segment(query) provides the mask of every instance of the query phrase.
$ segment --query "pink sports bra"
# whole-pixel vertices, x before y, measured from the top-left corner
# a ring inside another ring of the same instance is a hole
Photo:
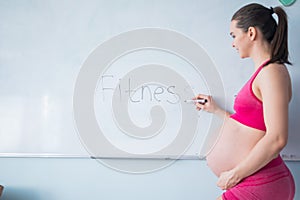
[[[255,72],[249,80],[239,92],[235,99],[234,106],[235,113],[230,116],[233,119],[247,126],[264,131],[266,131],[266,128],[264,120],[263,111],[263,102],[257,98],[253,92],[252,87],[253,82],[257,75],[261,70],[264,66],[268,64],[269,60],[263,63]]]

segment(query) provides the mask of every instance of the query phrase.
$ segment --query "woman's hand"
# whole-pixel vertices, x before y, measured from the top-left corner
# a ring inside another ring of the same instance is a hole
[[[212,96],[205,95],[201,94],[198,94],[197,96],[193,98],[193,100],[202,99],[206,99],[207,101],[207,102],[203,104],[204,103],[195,103],[195,104],[197,108],[195,109],[199,110],[203,110],[211,113],[215,113],[219,110],[220,110],[219,106],[216,104],[212,97]]]
[[[236,170],[231,170],[221,173],[221,174],[217,182],[217,186],[221,188],[223,190],[227,190],[233,187],[238,184],[241,180],[240,178],[235,171]]]
[[[217,115],[222,118],[225,118],[230,116],[230,113],[220,108],[213,99],[212,96],[205,95],[201,94],[198,94],[197,96],[193,98],[193,100],[202,99],[206,99],[207,101],[207,102],[203,104],[204,103],[196,103],[194,104],[198,107],[195,109],[199,110],[203,110]]]

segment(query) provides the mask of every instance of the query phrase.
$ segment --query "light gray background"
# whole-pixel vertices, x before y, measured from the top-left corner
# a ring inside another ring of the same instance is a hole
[[[226,93],[226,101],[227,109],[232,111],[234,96],[249,77],[253,71],[252,63],[248,60],[241,61],[234,49],[231,48],[231,39],[228,34],[230,17],[234,11],[240,7],[240,3],[232,2],[222,5],[222,1],[192,1],[188,3],[178,2],[138,1],[61,1],[0,1],[0,36],[1,40],[0,53],[0,110],[1,114],[0,141],[0,153],[32,154],[65,155],[87,155],[79,140],[73,118],[72,99],[76,78],[83,63],[94,49],[103,42],[123,32],[139,28],[152,27],[173,30],[185,35],[195,41],[205,49],[220,73]],[[290,45],[290,57],[295,66],[289,67],[292,76],[294,95],[290,109],[290,135],[289,142],[283,153],[290,157],[298,157],[300,136],[299,110],[300,96],[297,92],[299,88],[300,75],[299,62],[299,25],[299,2],[296,2],[293,6],[286,8],[289,17]],[[203,136],[195,142],[186,155],[196,155],[201,148],[204,140]],[[203,81],[196,75],[190,79],[198,80],[198,86],[209,77],[205,77]],[[260,1],[268,5],[279,5],[278,1]],[[200,89],[194,92],[206,92],[207,88]],[[207,133],[205,129],[197,135]],[[211,116],[207,115],[207,119]]]
[[[1,115],[0,138],[0,153],[31,154],[66,155],[88,155],[79,140],[73,119],[72,100],[75,82],[80,69],[83,63],[94,49],[103,42],[123,32],[139,28],[152,27],[173,30],[185,35],[203,47],[213,61],[223,80],[226,96],[227,109],[232,111],[234,96],[249,77],[253,71],[252,63],[248,60],[241,61],[234,49],[231,48],[231,39],[228,34],[230,18],[233,12],[242,5],[236,1],[224,4],[220,1],[191,1],[187,3],[180,2],[136,1],[60,1],[0,1],[0,36],[1,40],[0,53],[0,109]],[[290,47],[290,57],[295,66],[289,67],[292,76],[294,95],[290,109],[290,135],[289,142],[283,153],[289,158],[298,156],[300,136],[299,110],[300,96],[297,92],[299,88],[300,75],[299,62],[299,25],[299,1],[292,6],[285,9],[289,15]],[[198,154],[202,147],[207,126],[198,132],[200,136],[185,154],[194,156]],[[200,85],[207,79],[211,79],[203,74],[204,79],[196,75],[185,78],[198,86],[194,93],[209,91]],[[279,5],[278,1],[260,1],[268,5]],[[209,123],[210,116],[202,113],[205,124]],[[161,55],[161,59],[154,59],[155,63],[163,64],[162,58],[167,57]],[[130,143],[131,138],[127,137],[122,143]],[[167,145],[170,141],[161,141]],[[176,69],[176,65],[170,66]]]
[[[0,110],[1,114],[0,141],[0,153],[35,154],[87,155],[80,142],[73,119],[72,100],[74,85],[81,66],[88,56],[98,45],[118,34],[138,28],[152,27],[168,29],[177,31],[191,38],[205,49],[220,73],[223,80],[226,93],[226,104],[228,109],[232,111],[232,104],[235,95],[253,71],[252,63],[248,60],[241,61],[234,49],[231,48],[231,39],[228,34],[230,17],[234,11],[240,7],[240,3],[232,2],[222,5],[222,1],[192,1],[188,3],[180,2],[136,1],[61,1],[0,1],[1,5],[0,9],[0,36],[1,40],[0,53],[0,92],[1,97]],[[294,95],[290,108],[290,134],[289,143],[283,153],[291,156],[298,156],[300,136],[299,110],[300,96],[297,92],[299,88],[300,75],[299,62],[299,41],[298,37],[299,29],[299,2],[296,2],[293,6],[286,8],[289,17],[290,29],[290,57],[295,66],[289,67],[292,76]],[[198,141],[187,155],[194,155],[201,146],[202,141]],[[263,3],[274,6],[280,3],[276,1],[260,1]],[[204,77],[208,79],[212,77]]]

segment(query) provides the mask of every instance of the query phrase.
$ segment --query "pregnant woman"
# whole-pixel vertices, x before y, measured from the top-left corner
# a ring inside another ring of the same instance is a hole
[[[279,154],[286,144],[288,139],[288,106],[292,96],[291,83],[288,71],[285,64],[291,64],[288,59],[287,30],[287,17],[285,12],[281,7],[267,8],[258,4],[250,4],[243,7],[234,14],[231,21],[230,30],[230,34],[233,39],[232,46],[238,51],[241,58],[245,58],[249,57],[253,60],[254,66],[254,72],[248,81],[240,91],[235,99],[234,106],[235,113],[231,114],[218,106],[211,96],[200,94],[193,99],[208,99],[205,104],[197,103],[196,105],[198,110],[204,110],[218,115],[225,118],[224,126],[222,126],[218,140],[211,151],[207,156],[207,162],[212,171],[219,177],[217,184],[221,189],[226,190],[217,200],[293,200],[295,191],[295,186],[293,178],[289,170],[283,161]],[[273,15],[277,15],[278,22],[274,19]]]

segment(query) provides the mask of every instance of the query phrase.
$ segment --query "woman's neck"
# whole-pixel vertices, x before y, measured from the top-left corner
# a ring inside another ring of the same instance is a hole
[[[271,58],[270,55],[261,55],[255,58],[252,58],[254,63],[255,70],[256,70],[265,62]]]
[[[251,57],[254,63],[255,70],[256,70],[266,61],[271,59],[271,51],[270,44],[266,43],[262,43],[260,44],[259,44],[254,47],[252,52],[253,52],[250,57]]]

